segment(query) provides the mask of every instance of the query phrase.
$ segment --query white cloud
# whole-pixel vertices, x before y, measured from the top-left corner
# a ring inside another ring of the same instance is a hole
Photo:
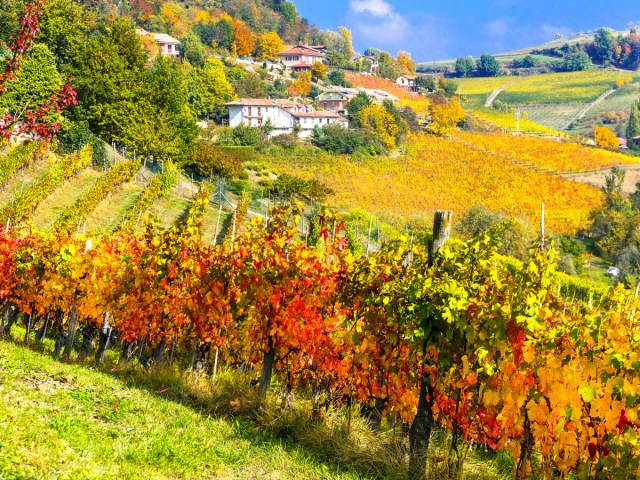
[[[488,23],[485,27],[486,32],[493,37],[504,37],[509,33],[510,29],[510,24],[509,20],[505,19],[497,19]]]
[[[384,0],[350,0],[349,5],[349,16],[353,23],[353,27],[357,34],[364,39],[381,43],[394,44],[400,44],[409,32],[410,28],[410,24],[402,15],[395,11],[394,7],[389,3]]]

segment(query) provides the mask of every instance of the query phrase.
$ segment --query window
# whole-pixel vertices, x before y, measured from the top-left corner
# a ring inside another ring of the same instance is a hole
[[[262,110],[260,106],[258,106],[258,116],[261,117],[262,115]]]

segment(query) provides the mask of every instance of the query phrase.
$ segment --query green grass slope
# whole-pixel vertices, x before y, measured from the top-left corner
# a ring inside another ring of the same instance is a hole
[[[201,411],[163,397],[161,392],[137,388],[106,374],[84,366],[56,362],[49,357],[12,343],[0,342],[0,472],[0,478],[7,479],[200,479],[356,479],[361,477],[353,473],[339,471],[322,462],[308,451],[273,438],[255,426],[240,420],[215,418]]]

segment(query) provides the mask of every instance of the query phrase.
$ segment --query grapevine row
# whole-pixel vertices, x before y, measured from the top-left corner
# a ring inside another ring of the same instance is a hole
[[[55,228],[60,231],[72,231],[82,219],[87,217],[96,207],[115,187],[133,179],[139,169],[139,165],[132,162],[117,163],[113,168],[112,168],[102,177],[80,198],[75,203],[70,209],[65,211],[55,222]]]
[[[589,478],[601,477],[600,472],[620,472],[621,478],[635,477],[640,470],[640,448],[635,440],[640,430],[640,325],[637,314],[640,300],[623,289],[611,289],[593,302],[562,298],[555,270],[556,252],[535,245],[527,262],[506,264],[496,252],[501,225],[469,242],[450,241],[438,250],[404,240],[387,243],[367,257],[355,258],[349,253],[343,222],[325,209],[319,219],[319,237],[308,243],[296,237],[300,211],[295,207],[274,209],[266,223],[256,218],[232,248],[204,245],[196,227],[188,221],[165,232],[149,226],[142,235],[107,237],[93,245],[72,237],[31,235],[21,238],[0,234],[0,307],[4,331],[21,314],[38,333],[53,318],[50,328],[69,356],[76,327],[83,324],[85,335],[103,325],[108,311],[110,326],[118,331],[125,361],[136,344],[141,358],[165,359],[169,352],[196,346],[196,359],[213,353],[225,365],[252,365],[260,397],[266,394],[274,376],[285,393],[299,389],[315,391],[313,411],[359,403],[375,424],[386,415],[415,425],[419,419],[424,428],[411,431],[424,445],[436,424],[452,430],[458,442],[482,444],[513,456],[517,478],[524,478],[534,467],[545,478],[577,471]],[[205,193],[195,201],[205,202]]]
[[[92,153],[89,147],[77,153],[66,156],[57,160],[42,176],[37,179],[35,183],[29,187],[15,199],[13,203],[6,206],[0,210],[0,220],[4,223],[9,221],[15,224],[19,223],[32,214],[36,207],[64,181],[72,177],[80,170],[87,167],[90,163]]]

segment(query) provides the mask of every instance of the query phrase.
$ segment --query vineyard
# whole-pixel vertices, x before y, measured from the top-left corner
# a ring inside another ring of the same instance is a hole
[[[380,251],[356,259],[350,254],[342,220],[324,209],[313,228],[319,237],[298,238],[299,206],[273,208],[267,222],[253,221],[244,235],[230,239],[226,245],[206,246],[201,239],[201,222],[208,194],[204,189],[193,201],[185,218],[167,232],[148,228],[142,234],[110,236],[93,243],[82,237],[0,234],[0,278],[1,334],[8,335],[17,321],[25,325],[24,343],[40,342],[48,336],[55,340],[54,357],[71,358],[76,334],[83,336],[77,352],[80,359],[93,355],[99,365],[114,341],[124,364],[136,356],[143,364],[182,361],[184,367],[207,369],[214,380],[222,366],[240,366],[240,373],[257,382],[257,399],[273,395],[281,399],[283,411],[292,408],[294,393],[315,392],[306,414],[315,420],[335,409],[351,409],[354,402],[376,429],[393,419],[409,426],[410,456],[400,458],[394,477],[422,478],[427,461],[432,475],[455,477],[465,469],[463,452],[471,445],[507,453],[513,460],[513,475],[523,478],[534,470],[546,479],[576,471],[595,477],[601,472],[622,472],[624,478],[638,474],[640,453],[637,449],[638,344],[636,312],[639,300],[623,289],[610,289],[599,297],[565,296],[554,270],[556,253],[538,244],[524,263],[505,262],[496,252],[496,230],[470,242],[447,241],[451,218],[447,211],[436,214],[433,248],[405,239],[384,244]],[[453,433],[445,463],[427,457],[431,432],[438,425]]]
[[[595,70],[593,71],[549,74],[525,77],[518,81],[507,86],[499,96],[498,99],[511,105],[542,104],[589,103],[607,91],[615,87],[617,80],[621,79],[627,83],[636,78],[613,70]]]
[[[557,141],[524,135],[476,134],[461,133],[455,135],[468,144],[499,155],[516,160],[524,164],[556,173],[572,173],[607,169],[613,166],[636,167],[640,164],[634,157],[615,152],[589,147],[573,142]]]
[[[471,107],[470,112],[471,115],[488,123],[498,130],[514,132],[519,131],[523,133],[539,135],[547,135],[563,137],[568,136],[547,126],[537,123],[526,117],[526,115],[517,120],[514,112],[507,112],[491,108],[477,107]]]
[[[307,179],[314,178],[332,186],[336,193],[330,197],[330,203],[340,209],[361,208],[378,214],[407,220],[444,208],[450,208],[462,214],[475,205],[485,205],[488,209],[516,216],[525,214],[536,224],[541,202],[545,202],[548,210],[547,221],[550,228],[557,232],[574,233],[585,226],[589,211],[601,202],[601,193],[592,187],[567,180],[554,175],[535,171],[524,165],[519,165],[455,140],[417,135],[407,139],[404,155],[399,158],[382,158],[359,160],[322,155],[299,156],[295,160],[288,157],[274,157],[264,158],[279,172],[299,175]],[[541,140],[547,145],[561,148],[563,144]],[[519,140],[504,139],[500,142],[516,142]]]

